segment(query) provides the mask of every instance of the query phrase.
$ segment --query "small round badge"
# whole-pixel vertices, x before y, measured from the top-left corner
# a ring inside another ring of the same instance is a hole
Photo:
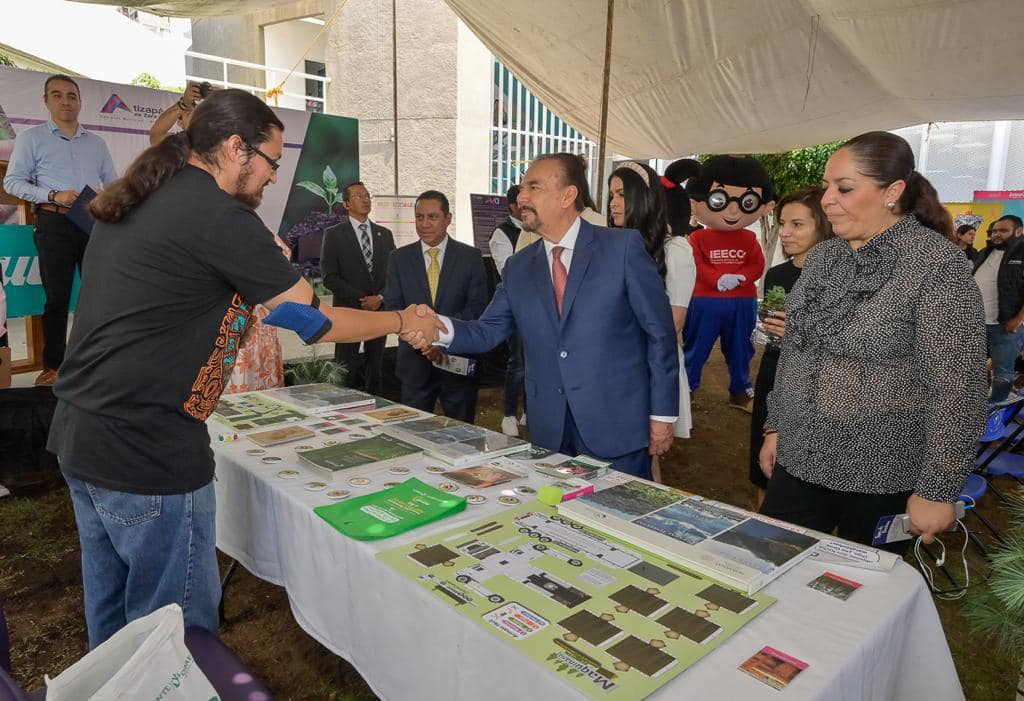
[[[266,450],[259,448],[250,449],[246,450],[246,454],[250,456],[261,456],[266,454]]]
[[[451,482],[443,482],[438,485],[439,490],[449,493],[453,493],[459,491],[460,488],[458,484]]]
[[[330,440],[325,440],[323,444],[325,447],[329,447],[334,446],[338,444],[338,440],[328,439]]]
[[[410,468],[403,466],[394,466],[388,470],[391,474],[398,475],[405,475],[411,472]]]
[[[298,452],[313,450],[315,446],[308,445],[302,444],[304,445],[298,445],[293,448]]]
[[[304,488],[308,491],[321,491],[325,489],[328,485],[324,482],[316,481],[305,483]]]
[[[355,487],[359,487],[366,486],[372,483],[372,480],[364,477],[354,477],[348,480],[348,484]]]
[[[445,469],[439,466],[435,465],[428,465],[425,469],[427,473],[437,474],[445,473]]]
[[[520,504],[521,502],[519,498],[512,496],[503,495],[498,497],[498,502],[503,505],[510,506]]]
[[[528,485],[519,485],[514,488],[514,493],[524,496],[531,496],[536,495],[537,491],[532,487]]]
[[[331,490],[326,493],[326,496],[332,499],[343,499],[348,497],[352,494],[347,490]]]
[[[476,494],[470,494],[465,497],[467,503],[473,505],[477,505],[485,503],[487,499],[484,495]]]
[[[300,473],[296,470],[288,469],[278,471],[277,476],[281,478],[288,479],[297,477]]]
[[[390,481],[388,482],[383,483],[383,488],[388,489],[386,488],[391,488],[399,485],[400,483],[401,482]]]
[[[281,462],[282,458],[278,456],[267,456],[262,458],[262,462],[268,464],[275,464]]]

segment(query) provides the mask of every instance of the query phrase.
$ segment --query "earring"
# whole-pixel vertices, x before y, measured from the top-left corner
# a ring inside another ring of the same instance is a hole
[[[895,202],[889,202],[885,205],[890,211],[894,211],[896,204]]]

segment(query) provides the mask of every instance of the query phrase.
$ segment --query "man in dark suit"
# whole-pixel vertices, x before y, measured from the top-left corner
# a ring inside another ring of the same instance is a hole
[[[478,353],[491,349],[518,329],[524,343],[530,435],[534,444],[570,455],[585,453],[612,462],[614,468],[649,479],[651,475],[651,455],[662,455],[671,445],[679,398],[679,369],[674,326],[664,285],[638,231],[594,226],[580,218],[588,186],[580,157],[567,153],[542,156],[533,162],[525,176],[519,198],[525,230],[537,232],[543,237],[512,257],[505,264],[502,283],[481,319],[473,322],[440,318],[452,331],[436,341],[453,353]]]
[[[373,311],[381,310],[388,258],[395,247],[392,231],[369,220],[372,203],[370,195],[362,182],[354,182],[343,188],[343,200],[349,215],[348,221],[326,229],[324,233],[321,262],[325,285],[334,294],[333,305]],[[335,345],[335,359],[348,367],[349,385],[357,387],[361,385],[367,392],[377,394],[380,387],[382,360],[386,337],[363,342],[365,359],[361,379],[357,374],[359,343],[343,343]]]
[[[387,282],[384,294],[384,307],[389,310],[401,310],[414,303],[430,305],[439,312],[456,319],[476,320],[486,307],[488,294],[486,273],[480,250],[453,240],[446,234],[452,218],[446,195],[436,191],[426,191],[419,196],[415,204],[415,224],[420,241],[397,249],[390,258],[387,269]],[[401,401],[409,406],[432,412],[439,397],[446,416],[472,423],[475,417],[477,390],[475,379],[437,368],[433,362],[443,362],[444,355],[440,348],[430,348],[424,355],[402,341],[398,348],[397,372],[401,385]]]

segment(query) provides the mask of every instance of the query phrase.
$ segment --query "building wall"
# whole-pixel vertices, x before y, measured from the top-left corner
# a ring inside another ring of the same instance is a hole
[[[291,69],[316,37],[322,27],[316,24],[299,21],[287,21],[264,27],[264,47],[265,65],[272,68]],[[284,88],[285,92],[300,96],[305,94],[305,77],[293,76],[286,81]],[[287,95],[281,95],[276,104],[281,107],[306,111],[306,100],[301,97],[291,97]],[[322,36],[309,52],[305,54],[305,59],[324,62],[326,41]],[[271,73],[271,82],[275,84],[284,77],[285,73]],[[295,70],[299,73],[305,72],[305,62],[300,62]]]

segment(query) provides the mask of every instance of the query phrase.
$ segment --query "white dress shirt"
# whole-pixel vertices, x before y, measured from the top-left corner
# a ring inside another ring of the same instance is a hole
[[[365,224],[370,246],[371,256],[374,248],[373,237],[374,239],[371,222],[368,217],[363,223],[351,215],[349,215],[350,222],[356,235],[356,237],[361,249],[362,245],[362,239],[360,227]]]
[[[553,262],[552,250],[556,245],[565,249],[561,252],[560,260],[566,268],[567,276],[570,270],[573,252],[579,233],[581,219],[578,216],[558,244],[554,244],[544,238],[543,243],[547,258],[549,274],[551,274]],[[445,331],[439,333],[438,339],[433,345],[447,348],[454,339],[453,327],[448,317],[442,315],[438,315],[439,320],[445,325]],[[650,420],[673,424],[679,416],[663,416],[651,415]]]
[[[489,240],[489,247],[492,258],[500,276],[509,257],[514,254],[515,250],[511,240],[506,233],[500,228],[495,228]],[[522,233],[523,226],[521,221],[515,218],[510,216],[509,219]]]
[[[439,252],[437,256],[437,261],[439,268],[443,266],[443,261],[448,240],[447,233],[442,241],[436,247],[431,247],[424,243],[422,240],[420,241],[422,254],[424,261],[425,269],[429,269],[431,258],[427,251],[432,248],[436,248]]]

